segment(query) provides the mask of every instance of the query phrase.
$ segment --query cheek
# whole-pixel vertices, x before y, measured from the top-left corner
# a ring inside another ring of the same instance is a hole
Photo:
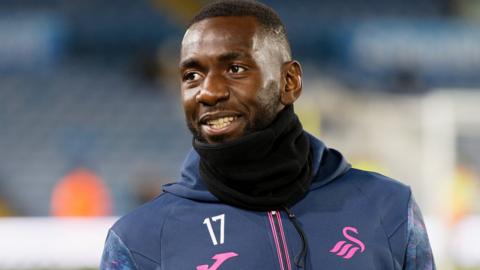
[[[195,101],[195,98],[197,91],[198,93],[197,89],[182,89],[182,96],[184,103],[186,102]]]
[[[275,110],[276,105],[280,103],[280,101],[279,94],[280,96],[279,84],[276,80],[272,80],[268,82],[267,81],[264,87],[257,93],[257,102],[259,107],[266,108],[270,110]]]
[[[195,99],[197,91],[198,90],[192,89],[182,89],[182,101],[185,113],[188,119],[192,119],[194,117],[195,107],[196,102]]]
[[[249,79],[244,81],[239,85],[237,85],[238,91],[236,92],[240,95],[242,99],[251,104],[256,102],[257,96],[259,92],[261,92],[264,87],[264,83],[262,74],[258,73],[254,73]]]

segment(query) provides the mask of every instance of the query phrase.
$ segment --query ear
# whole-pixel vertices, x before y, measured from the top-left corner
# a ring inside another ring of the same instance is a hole
[[[283,64],[282,69],[282,84],[280,100],[282,104],[286,106],[294,103],[301,94],[302,86],[302,69],[300,63],[294,60],[293,61],[289,61]]]

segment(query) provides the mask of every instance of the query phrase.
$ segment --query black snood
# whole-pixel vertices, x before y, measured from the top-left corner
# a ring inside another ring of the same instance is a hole
[[[279,209],[293,204],[305,196],[311,181],[311,161],[308,135],[304,131],[300,122],[294,112],[292,106],[288,106],[278,114],[277,118],[266,129],[250,133],[242,137],[226,143],[216,144],[208,144],[194,139],[193,146],[200,156],[200,175],[210,192],[223,202],[241,208],[258,211],[265,211]]]

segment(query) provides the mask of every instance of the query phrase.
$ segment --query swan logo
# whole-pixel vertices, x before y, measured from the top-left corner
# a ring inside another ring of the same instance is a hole
[[[357,228],[351,227],[345,227],[342,232],[344,237],[351,242],[343,241],[343,240],[336,243],[335,246],[328,252],[334,253],[334,254],[347,260],[351,259],[359,250],[361,254],[365,251],[365,247],[364,243],[360,240],[349,234],[350,231],[358,235],[358,231]]]

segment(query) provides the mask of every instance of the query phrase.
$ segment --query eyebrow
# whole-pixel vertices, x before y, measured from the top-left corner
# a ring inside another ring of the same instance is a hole
[[[200,62],[197,60],[193,58],[188,58],[180,63],[180,69],[195,68],[200,68],[201,66]]]
[[[249,53],[233,51],[235,52],[227,52],[220,55],[217,58],[219,62],[228,62],[242,58],[248,58],[250,57]],[[202,63],[201,65],[200,61],[194,58],[188,58],[180,63],[180,69],[197,68],[202,68]]]

